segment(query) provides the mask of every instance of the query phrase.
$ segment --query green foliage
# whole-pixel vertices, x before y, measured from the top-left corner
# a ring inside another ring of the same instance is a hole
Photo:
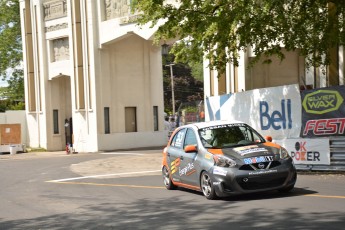
[[[239,51],[247,50],[251,45],[256,55],[252,64],[256,62],[262,57],[266,58],[264,62],[270,62],[270,57],[276,55],[281,59],[285,59],[280,45],[284,44],[286,50],[290,51],[299,50],[300,54],[306,58],[308,66],[328,65],[331,61],[329,50],[340,45],[345,45],[345,0],[215,0],[184,0],[174,1],[152,0],[137,0],[132,2],[137,10],[143,12],[139,20],[140,24],[160,25],[154,41],[167,40],[171,38],[180,38],[179,42],[175,43],[172,51],[176,58],[176,62],[196,61],[205,54],[207,59],[211,60],[210,67],[217,69],[221,72],[225,71],[225,64],[230,61],[238,66]],[[172,5],[171,2],[175,4],[179,2],[178,6]]]
[[[191,73],[194,78],[199,81],[203,82],[203,65],[202,61],[196,62],[194,61],[189,62],[188,64],[191,69]]]
[[[174,83],[175,105],[177,109],[183,102],[183,104],[196,101],[203,100],[203,82],[194,78],[191,73],[191,69],[188,65],[179,63],[173,66]],[[170,67],[164,66],[163,77],[164,101],[165,112],[172,115],[172,101],[171,82]]]
[[[187,107],[183,107],[183,110],[188,113],[197,113],[198,111],[198,107],[196,106],[185,106]]]
[[[24,85],[22,63],[22,47],[21,30],[19,8],[19,1],[14,1],[0,0],[0,61],[0,77],[5,81],[7,81],[8,87],[5,88],[5,91],[2,91],[2,98],[6,98],[6,101],[8,101],[8,107],[5,109],[18,109],[16,108],[24,109]]]
[[[25,107],[24,98],[17,98],[18,94],[17,92],[12,92],[13,89],[9,87],[0,87],[0,112],[4,112],[7,110],[25,110]],[[18,89],[23,91],[23,86],[22,86]],[[11,94],[14,94],[14,96],[11,96]]]

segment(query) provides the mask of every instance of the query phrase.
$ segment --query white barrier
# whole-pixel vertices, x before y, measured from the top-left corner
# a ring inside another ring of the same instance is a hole
[[[210,97],[206,99],[206,120],[238,120],[246,123],[253,127],[263,135],[269,135],[273,137],[273,139],[296,138],[300,137],[301,121],[301,100],[299,86],[296,84],[291,85],[259,89],[258,89],[232,94],[228,94],[220,96]]]

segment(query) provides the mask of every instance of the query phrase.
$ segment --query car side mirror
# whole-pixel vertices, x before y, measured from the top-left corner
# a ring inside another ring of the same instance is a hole
[[[265,136],[265,138],[268,142],[272,142],[272,137],[270,136]]]
[[[197,148],[196,145],[187,145],[184,149],[185,152],[188,153],[197,152]]]

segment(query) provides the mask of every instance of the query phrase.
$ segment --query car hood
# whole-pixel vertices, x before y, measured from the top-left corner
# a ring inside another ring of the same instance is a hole
[[[275,145],[271,143],[261,143],[259,144],[249,145],[231,148],[226,148],[222,149],[223,154],[228,156],[234,159],[236,159],[240,160],[253,157],[266,156],[279,156],[279,150],[280,146],[279,145]]]

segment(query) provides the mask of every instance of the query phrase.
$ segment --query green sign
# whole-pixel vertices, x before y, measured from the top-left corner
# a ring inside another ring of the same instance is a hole
[[[337,110],[338,110],[344,100],[342,96],[340,95],[338,91],[332,90],[318,90],[308,94],[304,97],[303,104],[302,102],[303,107],[307,113],[316,114],[322,114]]]

